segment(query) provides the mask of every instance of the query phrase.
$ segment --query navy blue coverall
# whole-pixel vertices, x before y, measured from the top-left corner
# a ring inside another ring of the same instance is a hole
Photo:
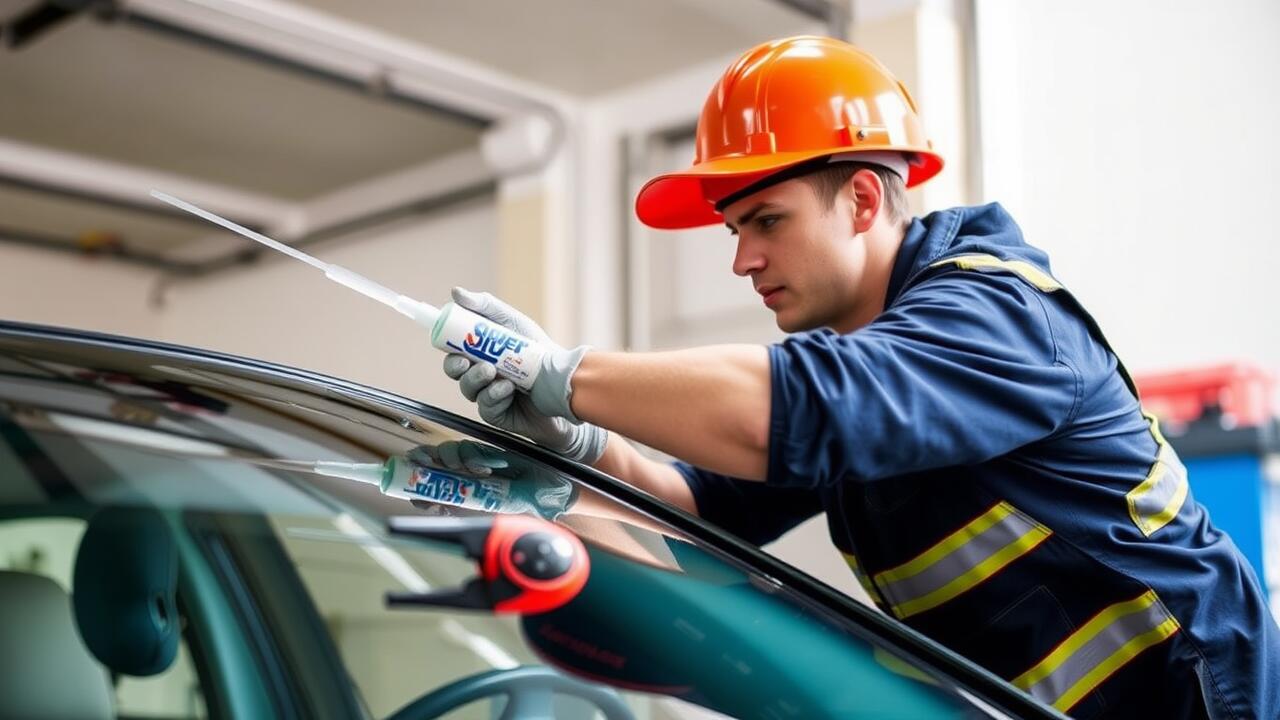
[[[879,608],[1076,718],[1280,718],[1280,632],[1264,601],[1255,573],[1188,490],[1185,468],[1140,406],[1131,382],[1087,312],[1051,277],[1047,254],[1027,244],[1009,214],[994,204],[939,212],[911,222],[896,260],[883,313],[865,327],[844,336],[825,329],[797,334],[770,348],[772,399],[767,479],[764,483],[743,482],[677,462],[704,518],[756,544],[767,543],[817,512],[826,511],[832,540]]]

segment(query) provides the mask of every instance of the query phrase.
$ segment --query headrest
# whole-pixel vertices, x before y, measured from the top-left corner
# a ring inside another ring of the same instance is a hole
[[[114,718],[112,691],[106,671],[94,659],[76,633],[68,595],[57,583],[44,576],[21,572],[0,571],[0,669],[0,696],[6,717],[43,718]]]
[[[150,508],[108,508],[100,511],[92,517],[82,538],[74,567],[73,600],[76,620],[85,643],[98,660],[116,672],[134,676],[155,675],[167,669],[176,655],[180,632],[176,601],[179,556],[170,531],[160,514]]]

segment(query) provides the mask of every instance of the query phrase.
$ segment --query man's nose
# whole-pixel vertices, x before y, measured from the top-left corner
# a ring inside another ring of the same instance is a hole
[[[733,266],[733,272],[737,275],[745,277],[763,270],[768,264],[758,245],[739,236]]]

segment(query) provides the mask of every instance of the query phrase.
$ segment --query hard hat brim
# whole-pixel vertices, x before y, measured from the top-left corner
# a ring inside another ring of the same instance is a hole
[[[716,201],[729,194],[730,189],[717,193],[709,192],[704,183],[715,180],[742,180],[734,186],[729,182],[725,187],[743,188],[771,174],[815,158],[838,153],[889,150],[916,154],[917,162],[912,164],[906,186],[912,187],[936,175],[942,168],[942,158],[929,149],[905,149],[901,147],[864,146],[853,150],[847,147],[838,147],[812,151],[787,152],[756,156],[748,155],[725,157],[694,165],[684,170],[660,175],[650,180],[638,193],[635,204],[636,216],[647,226],[657,229],[685,229],[723,223],[723,216],[714,207]]]

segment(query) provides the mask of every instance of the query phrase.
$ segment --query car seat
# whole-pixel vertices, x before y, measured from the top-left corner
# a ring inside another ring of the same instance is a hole
[[[0,570],[0,669],[0,713],[7,717],[49,720],[64,718],[89,719],[114,718],[113,694],[106,670],[94,659],[76,631],[69,596],[56,582],[46,577],[30,573]]]

